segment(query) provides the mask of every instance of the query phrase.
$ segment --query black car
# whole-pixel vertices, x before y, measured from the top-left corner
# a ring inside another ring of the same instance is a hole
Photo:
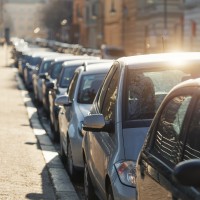
[[[138,196],[138,200],[153,200],[157,199],[162,200],[189,200],[200,199],[200,121],[200,79],[190,79],[175,86],[163,101],[153,121],[149,131],[148,136],[138,159],[136,170],[136,184]],[[191,77],[186,77],[185,79],[193,78]],[[197,76],[199,69],[196,73]]]

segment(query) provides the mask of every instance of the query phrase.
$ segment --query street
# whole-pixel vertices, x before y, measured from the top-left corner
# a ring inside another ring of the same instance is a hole
[[[9,48],[6,46],[0,48],[0,70],[1,84],[0,91],[1,95],[0,102],[0,152],[0,164],[1,168],[0,173],[0,199],[46,199],[50,200],[57,199],[79,199],[61,162],[58,154],[44,130],[39,122],[36,109],[32,103],[28,93],[24,88],[22,83],[17,74],[17,69],[12,67],[12,61],[10,58]]]

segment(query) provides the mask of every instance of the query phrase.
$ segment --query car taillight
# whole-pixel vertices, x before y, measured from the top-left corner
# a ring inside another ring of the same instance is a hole
[[[132,161],[121,161],[123,162],[119,162],[115,164],[116,169],[121,182],[126,185],[130,186],[135,187],[136,183],[135,181],[136,177],[136,162]]]

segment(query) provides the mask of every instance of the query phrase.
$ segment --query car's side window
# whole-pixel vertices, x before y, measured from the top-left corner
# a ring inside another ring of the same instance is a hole
[[[68,92],[70,102],[71,101],[73,101],[75,90],[78,78],[78,73],[75,73],[73,78],[70,84]]]
[[[183,157],[184,160],[196,158],[200,158],[200,101],[199,99],[195,107],[192,118],[190,123],[188,132],[187,133],[186,145],[185,146]]]
[[[105,118],[105,120],[111,120],[113,122],[115,118],[115,107],[117,95],[118,84],[119,82],[120,69],[118,68],[117,68],[113,76],[107,89],[107,90],[103,104],[102,109],[102,111],[101,111]]]
[[[101,110],[105,96],[107,91],[108,85],[109,85],[112,78],[117,68],[115,67],[117,66],[112,66],[112,67],[108,73],[108,74],[105,79],[102,85],[100,93],[97,101],[97,105],[99,109],[100,110]]]
[[[168,161],[172,164],[177,164],[180,160],[180,152],[182,151],[183,145],[182,139],[181,136],[181,131],[184,123],[185,116],[187,112],[188,107],[192,97],[190,96],[177,96],[170,100],[163,110],[156,128],[155,133],[156,133],[153,148],[153,150],[159,157],[164,159]]]

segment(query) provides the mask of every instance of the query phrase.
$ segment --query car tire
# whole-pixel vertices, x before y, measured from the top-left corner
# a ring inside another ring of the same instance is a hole
[[[53,142],[58,143],[59,143],[59,139],[60,140],[58,133],[59,134],[58,130],[56,133],[56,130],[55,130],[53,122],[52,122],[50,118],[50,125],[52,133],[52,135],[53,139],[52,137]]]
[[[78,173],[77,171],[74,167],[73,163],[73,159],[71,145],[69,141],[69,137],[68,139],[67,150],[67,164],[66,162],[67,166],[66,165],[67,169],[67,170],[71,179],[74,181],[77,179],[77,173]]]
[[[107,196],[107,200],[114,200],[114,198],[112,189],[111,185],[109,185],[108,190]]]
[[[66,157],[63,147],[61,139],[60,140],[60,155],[61,159],[65,166],[66,161]],[[61,138],[61,137],[60,136],[60,138]]]
[[[94,200],[95,198],[95,194],[91,179],[89,174],[88,169],[87,163],[85,163],[84,172],[84,188],[85,196],[85,200]]]

